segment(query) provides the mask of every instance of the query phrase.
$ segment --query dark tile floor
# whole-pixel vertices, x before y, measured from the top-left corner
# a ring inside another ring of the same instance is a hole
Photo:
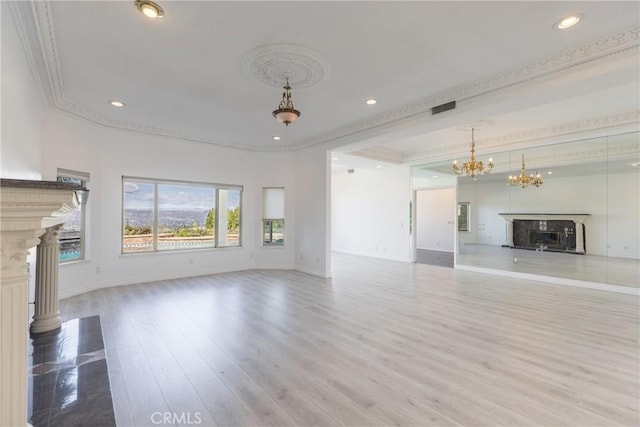
[[[445,267],[454,267],[454,255],[452,252],[432,251],[434,250],[416,249],[416,261],[417,263],[433,265]]]
[[[29,372],[29,412],[30,422],[34,427],[47,426],[115,426],[115,420],[100,320],[99,315],[78,319],[74,319],[64,322],[60,330],[41,334],[31,338],[30,343]]]

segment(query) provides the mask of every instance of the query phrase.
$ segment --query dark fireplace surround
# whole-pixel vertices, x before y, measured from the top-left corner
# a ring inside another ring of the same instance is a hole
[[[514,247],[518,248],[535,249],[540,249],[554,251],[571,252],[575,252],[576,246],[575,229],[576,225],[573,221],[557,220],[513,220]]]
[[[507,222],[507,242],[505,246],[516,248],[582,254],[586,253],[585,230],[584,221],[590,214],[570,214],[516,213],[510,214],[502,213],[500,214]]]

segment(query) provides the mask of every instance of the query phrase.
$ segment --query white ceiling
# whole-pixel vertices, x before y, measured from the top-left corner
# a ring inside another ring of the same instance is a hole
[[[444,159],[468,151],[470,133],[459,128],[482,120],[491,124],[476,131],[478,150],[498,151],[501,147],[539,144],[637,126],[640,117],[639,72],[640,2],[542,2],[536,1],[490,2],[328,2],[160,1],[166,17],[152,21],[137,11],[133,1],[57,1],[13,4],[13,16],[22,21],[36,67],[55,106],[104,125],[218,145],[255,150],[285,150],[320,144],[344,152],[396,162],[419,163],[429,159]],[[257,80],[247,65],[247,58],[257,49],[284,57],[301,67],[296,51],[308,52],[321,67],[310,72],[317,81],[312,87],[293,87],[293,102],[303,116],[287,128],[270,117],[280,100],[281,89]],[[555,21],[571,13],[583,13],[583,21],[565,32],[552,28]],[[455,99],[457,109],[432,117],[430,107]],[[118,110],[107,104],[110,99],[124,100],[126,107]],[[379,99],[375,106],[364,105],[368,98]],[[283,137],[273,142],[273,134]]]

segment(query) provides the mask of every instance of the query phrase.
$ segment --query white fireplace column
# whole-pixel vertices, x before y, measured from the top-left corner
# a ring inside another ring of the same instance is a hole
[[[0,283],[0,420],[0,426],[15,426],[26,425],[27,368],[28,304],[28,277],[26,260],[28,249],[36,245],[40,241],[37,237],[42,233],[42,229],[16,231],[2,231]]]
[[[574,225],[576,240],[576,253],[585,254],[584,239],[584,218],[574,218]]]
[[[506,219],[506,223],[507,229],[506,228],[507,234],[507,244],[510,248],[514,246],[513,227],[513,219],[509,218],[504,218]]]
[[[58,232],[62,226],[62,224],[46,228],[45,232],[40,238],[40,243],[37,247],[36,276],[35,285],[35,311],[30,329],[31,333],[34,334],[56,330],[61,327],[62,322],[58,308],[58,275],[59,255]]]
[[[46,228],[60,223],[60,218],[50,218],[58,214],[61,209],[71,209],[74,205],[74,191],[78,186],[53,182],[16,180],[1,178],[0,183],[0,251],[1,255],[0,278],[0,426],[27,426],[27,385],[28,301],[28,279],[26,259],[28,250],[39,243],[39,236],[43,234]]]

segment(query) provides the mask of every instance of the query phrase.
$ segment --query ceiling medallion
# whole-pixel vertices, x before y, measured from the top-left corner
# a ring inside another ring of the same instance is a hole
[[[310,88],[324,81],[328,76],[330,68],[328,63],[322,55],[310,49],[295,45],[285,44],[272,44],[260,46],[246,53],[242,60],[242,67],[253,79],[268,86],[281,88],[287,77],[290,85],[298,89]]]

